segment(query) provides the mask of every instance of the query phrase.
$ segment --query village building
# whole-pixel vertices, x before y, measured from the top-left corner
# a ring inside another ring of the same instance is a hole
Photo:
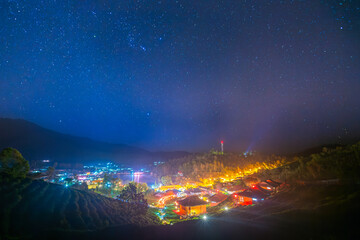
[[[233,195],[234,199],[236,204],[243,205],[251,205],[264,200],[267,196],[267,195],[258,190],[249,188],[251,189],[249,189],[245,190],[245,191],[234,194]]]
[[[208,199],[215,194],[205,193],[207,194],[201,194],[203,195],[199,196],[199,198],[207,202],[208,204],[209,202],[209,200]]]
[[[156,191],[160,191],[164,192],[168,190],[174,190],[174,189],[178,190],[182,188],[182,186],[178,185],[169,185],[167,186],[162,186],[155,189]]]
[[[262,193],[267,196],[272,195],[270,194],[274,191],[273,190],[269,190],[269,188],[265,188],[260,186],[260,184],[255,184],[257,185],[254,185],[250,188],[253,190],[257,190],[261,192]]]
[[[269,179],[265,181],[266,183],[272,187],[275,192],[279,187],[280,187],[281,183],[273,180],[271,179]]]
[[[173,190],[167,190],[165,193],[166,196],[170,196],[171,195],[175,196],[179,193],[177,192],[181,192],[175,189]]]
[[[231,185],[233,186],[229,186],[223,189],[225,191],[230,194],[241,191],[241,190],[245,190],[243,189],[245,188],[239,185]]]
[[[207,213],[206,212],[206,208],[207,202],[204,201],[199,198],[200,197],[195,196],[191,196],[179,201],[178,200],[179,207],[179,211],[177,212],[179,215],[186,216],[195,216],[203,214]]]
[[[202,194],[212,194],[213,192],[213,191],[212,187],[199,187],[199,188],[202,192]]]
[[[266,189],[270,191],[275,191],[275,187],[274,187],[266,182],[261,182],[258,184],[261,188]]]
[[[200,195],[204,192],[200,189],[198,188],[191,188],[193,189],[186,190],[185,193],[189,195]]]
[[[162,192],[158,192],[154,194],[154,197],[159,198],[163,197],[165,195],[166,194]]]
[[[224,201],[228,198],[228,195],[226,195],[222,193],[218,193],[208,198],[209,202],[210,202],[210,206],[216,206]]]

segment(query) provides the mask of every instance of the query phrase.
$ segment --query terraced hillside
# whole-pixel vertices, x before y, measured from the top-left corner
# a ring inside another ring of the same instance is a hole
[[[24,236],[31,236],[36,233],[46,230],[93,230],[116,226],[127,225],[132,225],[143,226],[157,224],[157,217],[149,213],[144,213],[133,205],[128,204],[93,193],[74,189],[67,188],[61,185],[53,184],[41,181],[34,181],[27,179],[14,181],[6,182],[2,181],[0,185],[0,219],[1,223],[0,236],[19,236],[19,232]]]
[[[207,220],[201,219],[190,221],[185,221],[171,225],[153,226],[137,228],[107,228],[101,231],[89,232],[78,232],[56,231],[49,233],[46,237],[53,240],[58,239],[84,239],[88,240],[103,239],[151,239],[178,240],[200,239],[213,240],[224,239],[228,240],[251,239],[264,239],[268,240],[297,239],[301,240],[318,239],[326,240],[333,239],[360,239],[360,234],[358,230],[360,223],[359,217],[360,211],[360,185],[337,184],[329,185],[287,186],[277,194],[263,202],[253,205],[243,206],[219,213],[215,211],[207,214]],[[222,203],[223,207],[231,203],[226,200]]]

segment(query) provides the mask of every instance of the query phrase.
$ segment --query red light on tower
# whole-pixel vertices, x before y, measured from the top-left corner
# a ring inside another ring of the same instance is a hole
[[[221,143],[221,152],[222,154],[224,150],[223,149],[223,145],[224,141],[222,139],[220,143]]]

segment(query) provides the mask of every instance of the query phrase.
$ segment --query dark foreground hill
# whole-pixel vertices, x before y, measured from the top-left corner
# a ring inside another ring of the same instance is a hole
[[[318,183],[294,186],[288,186],[275,196],[257,205],[236,208],[229,211],[214,215],[208,214],[207,220],[200,220],[188,221],[172,225],[156,225],[157,219],[149,214],[144,215],[138,214],[136,210],[123,203],[94,194],[76,190],[68,189],[63,186],[45,183],[45,182],[25,180],[21,182],[1,186],[0,193],[0,202],[1,206],[0,217],[1,224],[0,233],[0,239],[7,239],[11,237],[38,239],[143,239],[228,239],[359,239],[360,235],[358,228],[360,221],[358,217],[360,213],[360,184],[322,184]]]
[[[90,192],[67,188],[61,185],[53,184],[41,181],[33,181],[28,179],[6,182],[2,181],[0,185],[0,216],[1,222],[0,235],[6,239],[12,237],[33,237],[43,231],[74,231],[99,230],[107,227],[122,226],[145,226],[159,223],[157,217],[150,213],[144,213],[134,205],[125,203]]]
[[[342,185],[318,185],[316,186],[305,186],[289,187],[284,191],[260,204],[252,206],[240,207],[226,211],[219,215],[208,215],[207,219],[182,222],[173,225],[137,227],[133,225],[129,227],[112,227],[97,231],[85,231],[81,232],[67,231],[49,231],[37,236],[42,239],[84,239],[88,240],[105,239],[169,239],[173,240],[178,239],[204,239],[208,240],[223,239],[229,240],[236,239],[316,239],[359,239],[360,235],[358,228],[360,221],[358,217],[360,212],[360,186]]]
[[[92,140],[87,138],[79,137],[63,134],[43,128],[33,123],[24,120],[14,119],[0,118],[0,149],[7,147],[12,147],[18,149],[28,161],[48,159],[60,163],[82,163],[108,161],[113,161],[126,164],[135,165],[141,165],[155,161],[165,160],[173,158],[185,156],[187,152],[151,152],[143,149],[121,144],[114,144]]]

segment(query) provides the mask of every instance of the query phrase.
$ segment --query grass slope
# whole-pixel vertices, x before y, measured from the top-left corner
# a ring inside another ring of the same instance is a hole
[[[149,213],[143,214],[137,210],[136,206],[125,203],[93,193],[74,189],[67,188],[61,185],[53,184],[41,181],[33,181],[29,179],[18,180],[7,182],[2,181],[0,185],[0,218],[1,222],[0,235],[6,238],[11,237],[30,237],[42,231],[54,230],[65,231],[83,231],[103,229],[107,227],[131,225],[142,226],[157,224],[157,217]]]
[[[207,220],[198,220],[181,222],[173,225],[140,227],[133,226],[129,228],[117,227],[91,232],[52,232],[45,236],[52,239],[84,239],[88,240],[105,239],[194,239],[276,239],[359,239],[360,235],[358,230],[360,207],[360,186],[348,185],[326,185],[322,186],[304,186],[288,187],[284,191],[260,204],[252,206],[240,207],[221,214],[208,214]]]

